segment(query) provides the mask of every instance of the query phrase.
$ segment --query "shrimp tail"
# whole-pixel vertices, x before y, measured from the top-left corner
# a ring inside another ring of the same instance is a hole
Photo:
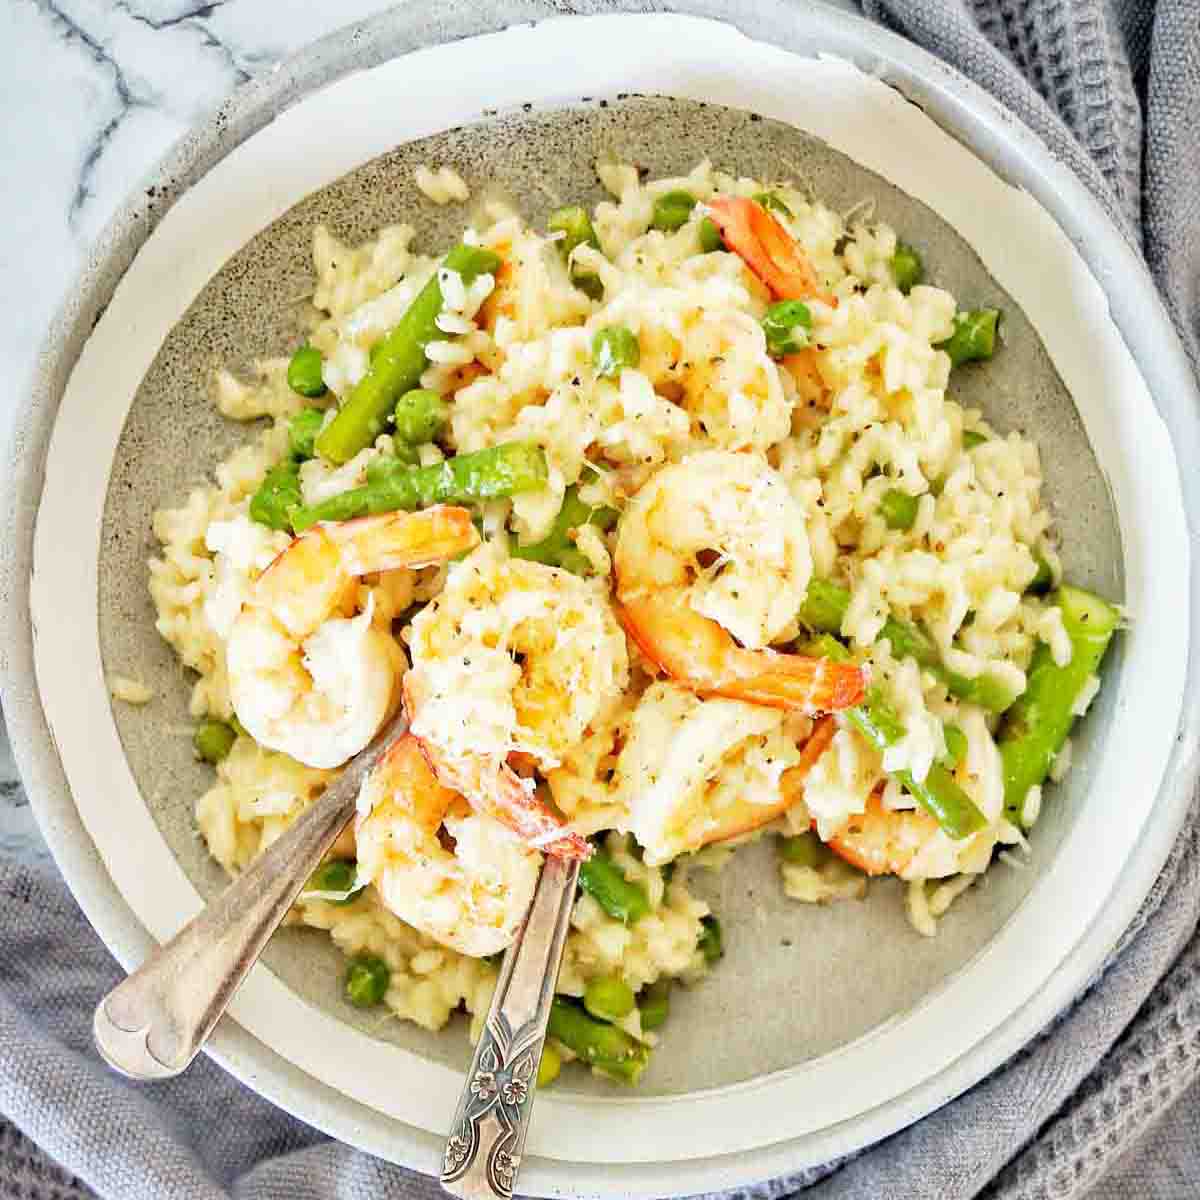
[[[866,692],[861,668],[855,664],[766,650],[748,650],[738,647],[727,631],[684,605],[653,595],[625,600],[619,615],[625,630],[650,660],[675,680],[701,694],[717,695],[772,707],[810,712],[842,710],[860,702]]]
[[[810,260],[782,224],[761,205],[747,198],[723,195],[709,200],[706,207],[727,245],[739,255],[750,269],[778,300],[794,300],[819,299],[832,305],[837,301],[824,289]]]
[[[800,761],[783,773],[780,780],[780,790],[790,807],[804,799],[804,783],[809,773],[832,742],[838,728],[836,719],[829,714],[818,720],[801,751]]]
[[[491,817],[509,829],[528,845],[545,853],[568,859],[586,860],[592,854],[592,846],[582,837],[567,830],[562,822],[535,794],[532,782],[524,780],[507,764],[480,755],[458,756],[444,753],[428,739],[416,738],[424,757],[441,783],[462,794],[475,810]],[[405,678],[404,691],[405,707],[412,719],[419,704],[412,685],[411,673]]]
[[[404,568],[417,568],[446,560],[469,551],[479,544],[480,538],[468,509],[459,506],[436,505],[418,512],[396,512],[376,514],[336,523],[322,523],[316,527],[338,546],[346,572],[355,576],[380,571]]]
[[[888,875],[902,875],[921,847],[938,829],[937,822],[921,809],[891,811],[883,806],[882,788],[877,788],[868,798],[864,812],[855,815],[826,842],[830,849],[845,861],[871,876]]]

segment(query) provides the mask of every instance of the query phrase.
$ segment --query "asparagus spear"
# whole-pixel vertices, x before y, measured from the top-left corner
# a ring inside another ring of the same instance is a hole
[[[593,978],[586,986],[583,1001],[585,1010],[599,1020],[617,1022],[628,1016],[636,1006],[636,998],[632,989],[618,976]]]
[[[411,303],[399,322],[379,344],[366,375],[356,384],[337,416],[318,436],[316,446],[323,458],[340,465],[371,443],[383,431],[385,419],[401,395],[415,388],[428,363],[424,347],[440,337],[436,322],[443,306],[441,287],[436,273]],[[467,285],[479,275],[496,271],[502,260],[490,251],[460,242],[445,258],[443,266],[460,274]]]
[[[893,654],[899,658],[911,657],[924,669],[932,673],[957,697],[995,712],[1004,712],[1013,702],[1015,697],[1009,685],[985,673],[973,678],[961,675],[946,668],[941,661],[936,645],[918,626],[889,617],[879,635],[879,639],[890,641]],[[799,615],[802,624],[817,633],[839,634],[850,600],[849,590],[829,580],[816,579],[810,582],[807,595]]]
[[[985,827],[988,821],[942,763],[934,763],[922,781],[918,782],[908,770],[893,772],[894,776],[913,797],[936,819],[943,830],[952,838],[961,839]],[[877,689],[871,689],[864,704],[844,711],[846,718],[861,734],[881,751],[901,740],[905,731],[896,714]]]
[[[373,513],[416,509],[439,503],[461,503],[503,497],[544,486],[548,474],[543,451],[534,444],[514,442],[451,458],[429,467],[413,468],[393,460],[380,460],[369,465],[366,484],[334,496],[315,505],[296,509],[292,514],[293,526],[298,533],[318,522],[347,520]]]
[[[1120,613],[1112,604],[1082,589],[1063,584],[1050,598],[1061,608],[1064,626],[1072,645],[1071,661],[1064,668],[1056,665],[1048,647],[1039,643],[1028,673],[1026,690],[1008,712],[998,740],[1005,777],[1005,807],[1010,819],[1026,825],[1025,808],[1029,790],[1044,783],[1056,755],[1060,751],[1076,718],[1075,710],[1079,697],[1100,665],[1120,621]]]
[[[582,889],[593,897],[608,915],[627,924],[635,923],[649,911],[649,903],[644,889],[638,884],[629,882],[614,861],[602,851],[598,850],[581,865],[579,880]]]
[[[987,825],[983,814],[956,781],[945,763],[934,763],[923,781],[918,782],[908,770],[893,772],[894,776],[917,801],[934,817],[949,836],[956,839],[965,837]],[[878,688],[871,688],[863,705],[845,710],[845,719],[881,752],[902,739],[906,733],[900,719]],[[849,652],[828,633],[810,643],[807,653],[819,653],[836,661],[849,659]],[[965,737],[955,725],[944,729],[948,758],[957,762],[966,751]]]
[[[613,1024],[593,1019],[577,1003],[556,995],[552,1004],[547,1034],[570,1049],[584,1061],[607,1074],[634,1084],[649,1061],[649,1048]]]
[[[619,514],[607,506],[591,507],[579,499],[577,487],[573,486],[567,489],[562,506],[549,533],[540,542],[520,546],[514,537],[510,553],[515,557],[563,568],[579,575],[589,575],[592,570],[590,562],[576,547],[571,534],[582,525],[591,524],[606,532],[615,524]]]
[[[561,252],[566,259],[580,245],[586,245],[600,251],[601,246],[587,210],[580,206],[568,206],[555,211],[549,218],[548,227],[551,232],[560,232],[565,235],[558,243]],[[572,269],[571,277],[573,284],[594,300],[602,298],[603,286],[598,276],[593,273]]]

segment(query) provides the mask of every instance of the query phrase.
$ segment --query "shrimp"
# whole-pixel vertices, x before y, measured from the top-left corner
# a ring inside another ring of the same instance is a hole
[[[718,227],[726,245],[737,253],[777,300],[794,299],[799,300],[816,299],[836,306],[836,298],[823,289],[811,262],[785,227],[765,208],[748,198],[722,195],[707,201],[706,209]]]
[[[618,701],[628,681],[628,648],[602,587],[562,570],[531,561],[505,558],[499,548],[488,545],[453,569],[441,594],[414,619],[409,633],[413,665],[404,682],[405,700],[414,732],[443,783],[463,793],[477,810],[493,814],[529,842],[552,853],[586,858],[587,842],[571,834],[536,795],[534,781],[517,775],[509,761],[515,751],[541,772],[556,768],[593,719]]]
[[[642,652],[671,678],[697,692],[773,707],[824,712],[854,705],[863,697],[863,676],[858,665],[776,652],[767,647],[791,625],[805,596],[812,568],[804,514],[780,476],[757,456],[710,450],[659,471],[632,499],[620,521],[614,561],[621,621]]]
[[[357,578],[370,573],[436,563],[473,548],[480,538],[464,508],[438,506],[419,513],[391,513],[314,526],[289,544],[254,583],[251,594],[233,622],[226,649],[231,701],[238,719],[260,745],[286,753],[305,765],[327,769],[340,766],[366,745],[397,707],[404,654],[389,632],[373,625],[371,606],[356,616],[349,615]]]
[[[385,906],[415,928],[456,951],[476,958],[504,950],[511,942],[534,894],[542,857],[489,816],[473,811],[464,798],[439,783],[414,736],[406,735],[393,744],[363,784],[355,826],[359,883],[374,883]]]
[[[786,713],[736,700],[700,698],[675,684],[659,681],[647,688],[631,718],[628,737],[619,755],[614,774],[614,790],[627,806],[628,817],[617,819],[617,829],[634,834],[651,866],[707,845],[735,839],[766,825],[803,799],[803,781],[811,764],[818,759],[831,735],[832,718],[825,718],[808,732],[809,721],[803,720],[807,737],[799,748]]]
[[[935,818],[921,808],[893,809],[885,805],[882,785],[873,789],[862,812],[854,814],[828,840],[829,847],[843,859],[872,876],[895,875],[906,880],[940,878],[961,873],[977,873],[986,869],[997,841],[1015,841],[1014,832],[1003,820],[1003,775],[999,753],[980,710],[973,707],[960,714],[959,722],[968,739],[968,753],[956,769],[956,778],[988,819],[990,825],[965,839],[952,839],[941,829]]]

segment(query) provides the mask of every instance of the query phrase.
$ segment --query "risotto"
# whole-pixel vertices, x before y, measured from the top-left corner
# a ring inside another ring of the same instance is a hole
[[[914,931],[931,936],[952,901],[1008,850],[1024,848],[1047,785],[1069,767],[1071,725],[1088,708],[1119,611],[1062,580],[1035,445],[952,399],[952,372],[1002,352],[996,310],[967,308],[925,279],[921,256],[885,225],[841,216],[791,185],[730,177],[704,162],[686,177],[644,182],[632,165],[597,164],[611,201],[557,210],[540,230],[498,204],[482,204],[459,244],[437,259],[415,253],[406,224],[350,248],[320,226],[313,233],[315,325],[292,358],[263,359],[249,378],[219,372],[213,394],[224,416],[257,424],[208,484],[153,519],[162,553],[149,564],[159,630],[195,675],[196,750],[216,771],[195,812],[211,854],[235,874],[278,835],[403,703],[411,726],[364,785],[357,817],[303,891],[291,920],[327,932],[347,958],[346,999],[437,1030],[459,1009],[480,1020],[547,853],[584,859],[541,1081],[572,1057],[613,1078],[635,1082],[667,1020],[670,988],[720,969],[722,927],[688,882],[750,839],[773,837],[785,894],[807,904],[863,898],[871,876],[898,877]],[[463,180],[446,169],[414,180],[441,204],[466,200]]]

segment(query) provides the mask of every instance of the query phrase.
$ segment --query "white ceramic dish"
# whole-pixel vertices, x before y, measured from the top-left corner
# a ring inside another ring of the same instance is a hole
[[[1176,456],[1196,444],[1195,414],[1184,415],[1187,383],[1165,396],[1178,353],[1156,300],[1146,305],[1166,354],[1151,365],[1147,347],[1130,352],[1098,280],[1130,256],[1089,200],[1076,207],[1091,268],[1039,196],[1014,188],[894,90],[841,58],[803,58],[691,15],[613,16],[559,20],[437,46],[352,74],[369,42],[335,41],[309,53],[309,83],[333,72],[345,76],[321,90],[299,84],[294,104],[259,96],[208,153],[184,149],[191,183],[150,231],[130,212],[120,248],[137,251],[127,269],[111,246],[84,282],[108,306],[88,338],[68,341],[30,426],[51,431],[34,533],[28,603],[33,629],[6,615],[6,707],[19,747],[30,732],[22,764],[49,840],[92,921],[128,966],[143,956],[150,937],[162,941],[201,906],[201,894],[168,845],[127,760],[105,689],[96,595],[102,590],[101,523],[114,460],[130,406],[164,339],[215,271],[295,201],[397,144],[480,119],[485,109],[556,108],[581,98],[648,91],[749,110],[802,128],[915,197],[961,234],[1032,323],[1071,394],[1110,492],[1119,528],[1125,601],[1136,621],[1104,694],[1103,730],[1092,742],[1057,850],[987,944],[891,1019],[809,1061],[793,1062],[718,1086],[665,1086],[656,1094],[551,1092],[539,1099],[521,1185],[544,1195],[650,1195],[743,1183],[806,1166],[884,1135],[967,1087],[1035,1033],[1095,969],[1148,889],[1182,817],[1195,751],[1194,715],[1186,707],[1195,637],[1188,519],[1195,502],[1182,483]],[[306,1000],[277,972],[260,965],[236,999],[212,1049],[231,1070],[300,1116],[387,1157],[432,1172],[461,1081],[459,1069],[406,1046],[384,1043]],[[795,19],[809,46],[882,55],[950,91],[945,75],[876,30],[822,12]],[[964,131],[980,146],[995,138],[1010,176],[1040,163],[1037,151],[964,83],[953,82],[953,100],[973,110]],[[8,586],[25,603],[20,544],[6,562]],[[702,1054],[714,1031],[697,1026],[679,1055]],[[30,649],[38,695],[22,692]],[[37,487],[20,475],[13,486],[33,498]],[[1125,289],[1148,288],[1141,273]]]

